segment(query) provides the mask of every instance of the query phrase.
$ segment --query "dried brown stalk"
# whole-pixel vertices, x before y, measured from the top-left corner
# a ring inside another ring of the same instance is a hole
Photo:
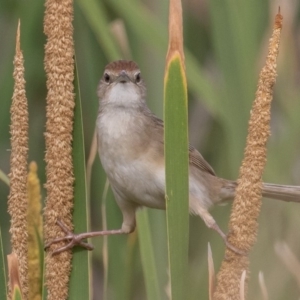
[[[12,296],[11,298],[16,300],[15,296],[19,293],[22,297],[23,300],[24,298],[21,287],[20,276],[20,268],[17,256],[15,253],[10,253],[12,254],[7,255],[8,266],[9,282],[9,288],[11,292]]]
[[[11,217],[11,223],[10,232],[11,236],[12,252],[16,255],[19,262],[20,281],[24,299],[28,299],[28,280],[27,275],[28,271],[27,250],[28,237],[27,234],[27,168],[28,146],[28,108],[25,89],[24,68],[24,61],[22,52],[20,48],[20,21],[17,32],[16,51],[14,62],[14,71],[13,76],[15,81],[11,107],[10,111],[11,115],[11,124],[10,128],[11,136],[11,145],[10,172],[9,176],[10,180],[10,192],[8,200],[8,211]]]
[[[68,228],[72,229],[72,225],[73,189],[74,178],[73,174],[72,153],[72,138],[74,107],[74,89],[73,85],[74,73],[74,61],[73,28],[72,24],[73,14],[73,4],[72,0],[64,0],[60,1],[52,0],[47,0],[44,21],[44,31],[47,36],[47,42],[45,48],[45,68],[47,76],[47,87],[48,91],[47,100],[46,147],[46,164],[47,181],[46,185],[47,193],[47,198],[45,212],[45,220],[44,233],[47,241],[64,235],[60,228],[55,224],[58,217],[65,223]],[[66,251],[58,255],[52,256],[51,253],[54,248],[62,246],[62,244],[56,244],[49,247],[45,260],[46,262],[46,285],[48,289],[48,300],[66,299],[68,295],[68,288],[69,276],[71,269],[71,251]]]
[[[260,212],[261,202],[262,175],[266,161],[266,146],[267,140],[270,134],[270,109],[273,91],[273,87],[276,77],[276,61],[278,53],[280,33],[282,26],[282,17],[279,12],[276,16],[275,23],[272,36],[269,43],[269,50],[265,65],[261,71],[255,100],[252,109],[249,123],[247,140],[243,162],[240,171],[236,193],[232,209],[229,225],[229,235],[228,239],[231,244],[245,253],[249,253],[256,240],[258,225],[257,220]],[[227,299],[240,299],[240,285],[242,273],[245,269],[249,277],[249,269],[248,271],[249,260],[248,255],[240,255],[227,248],[225,258],[222,263],[221,268],[217,276],[217,286],[214,295],[214,300]],[[245,295],[247,295],[247,279],[245,282]]]
[[[258,278],[259,282],[260,290],[261,290],[262,298],[263,300],[267,300],[269,299],[268,294],[267,288],[265,282],[263,272],[260,271],[259,274]]]
[[[166,66],[168,65],[175,54],[179,54],[179,56],[181,60],[182,65],[185,69],[184,59],[185,60],[184,52],[183,47],[183,33],[182,10],[181,1],[175,0],[170,0],[169,13],[169,41],[167,54],[166,61]]]

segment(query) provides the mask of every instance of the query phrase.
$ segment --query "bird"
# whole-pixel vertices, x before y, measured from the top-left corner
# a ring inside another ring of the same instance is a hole
[[[133,232],[136,226],[136,210],[141,207],[146,207],[158,209],[165,209],[165,170],[164,147],[164,122],[148,109],[146,101],[146,86],[137,62],[124,60],[119,60],[109,63],[106,67],[98,86],[97,93],[99,100],[99,109],[96,124],[98,152],[116,201],[122,213],[123,219],[121,229],[90,232],[75,234],[68,230],[60,219],[57,223],[67,235],[53,240],[48,245],[61,241],[68,241],[67,244],[54,251],[55,255],[76,245],[80,245],[90,250],[93,246],[82,241],[90,237],[117,234],[127,234]],[[238,253],[241,251],[228,243],[226,234],[222,231],[208,210],[213,206],[234,199],[237,182],[218,177],[213,169],[196,148],[189,144],[188,154],[189,158],[189,212],[202,218],[206,226],[217,231],[230,249]],[[280,200],[296,202],[300,202],[300,186],[293,186],[263,183],[261,196]]]

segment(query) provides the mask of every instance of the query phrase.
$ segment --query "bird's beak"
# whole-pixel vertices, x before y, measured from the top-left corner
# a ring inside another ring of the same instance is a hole
[[[119,74],[119,76],[118,76],[116,81],[119,83],[125,83],[130,82],[130,79],[126,72],[127,71],[122,70]]]

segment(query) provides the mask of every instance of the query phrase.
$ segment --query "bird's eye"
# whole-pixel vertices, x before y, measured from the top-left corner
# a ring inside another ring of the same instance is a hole
[[[107,84],[108,83],[110,82],[110,78],[109,74],[105,73],[104,76],[104,80]]]
[[[141,75],[142,74],[138,73],[135,75],[135,79],[136,83],[139,83],[141,80]]]

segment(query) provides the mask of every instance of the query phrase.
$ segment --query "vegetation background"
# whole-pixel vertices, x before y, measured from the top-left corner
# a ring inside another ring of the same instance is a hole
[[[271,33],[272,24],[279,5],[284,19],[278,66],[278,78],[275,88],[272,116],[272,134],[268,147],[268,160],[264,180],[269,182],[300,185],[300,117],[300,3],[295,0],[276,1],[244,0],[239,1],[203,0],[183,0],[184,22],[184,34],[186,50],[189,97],[189,122],[190,142],[197,147],[219,176],[236,180],[243,155],[250,109],[254,96],[259,72],[266,55],[267,43]],[[131,57],[139,64],[148,88],[148,105],[158,116],[162,117],[164,65],[167,48],[168,1],[152,0],[130,0],[126,1],[106,0],[75,0],[74,30],[75,46],[83,110],[86,151],[88,155],[93,135],[98,105],[96,89],[105,65],[116,56],[105,38],[106,33],[109,40],[118,45],[112,30],[116,25],[115,20],[122,21],[128,40],[130,54],[120,46],[121,59]],[[43,31],[44,1],[0,0],[0,92],[1,98],[0,121],[0,169],[9,174],[10,143],[9,138],[9,112],[13,87],[12,71],[17,20],[21,18],[21,45],[25,60],[25,74],[30,117],[30,140],[29,159],[37,161],[41,182],[45,184],[44,141],[46,84],[43,64],[45,38]],[[298,205],[269,200],[264,200],[261,214],[258,241],[251,255],[251,278],[249,290],[249,299],[262,299],[258,281],[258,272],[263,271],[270,299],[293,299],[299,296],[299,284],[286,268],[275,252],[275,243],[285,241],[296,255],[300,250]],[[109,238],[108,299],[144,299],[145,292],[137,234]],[[224,255],[224,245],[220,237],[205,226],[200,218],[190,217],[190,245],[189,294],[187,299],[208,299],[207,242],[211,244],[217,270]],[[154,243],[156,261],[162,293],[167,283],[167,259],[165,215],[162,211],[148,210]],[[105,175],[97,158],[93,168],[91,188],[91,212],[92,230],[102,229],[101,199],[105,183]],[[103,279],[102,238],[97,238],[92,241],[96,248],[93,253],[94,287],[94,299],[99,299],[103,289]],[[0,221],[6,254],[10,251],[8,231],[9,225],[6,200],[9,190],[4,183],[0,181]],[[120,228],[121,214],[109,190],[107,197],[107,228]],[[231,204],[214,208],[213,214],[220,226],[226,231]]]

